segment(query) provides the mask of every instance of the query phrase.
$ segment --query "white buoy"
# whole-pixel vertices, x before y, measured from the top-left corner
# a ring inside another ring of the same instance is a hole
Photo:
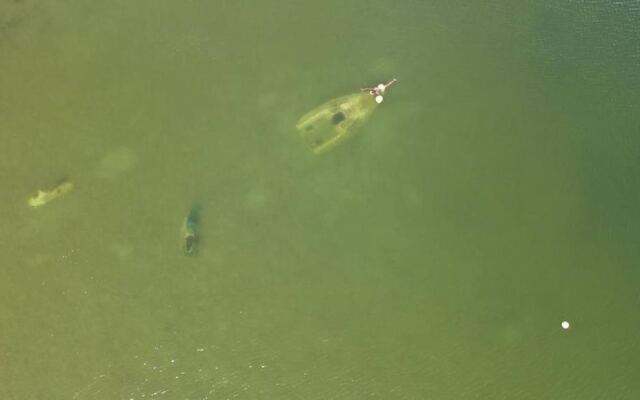
[[[382,103],[384,99],[383,100],[383,96],[379,95],[378,94],[375,98],[375,100],[378,104]]]
[[[561,326],[564,330],[568,330],[570,327],[570,323],[567,321],[562,321]]]

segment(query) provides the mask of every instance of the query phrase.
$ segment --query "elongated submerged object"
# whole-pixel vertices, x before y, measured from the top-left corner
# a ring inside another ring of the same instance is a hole
[[[331,100],[314,109],[300,118],[296,125],[299,134],[315,154],[321,154],[333,148],[357,132],[358,128],[366,122],[372,113],[383,100],[382,95],[388,87],[397,81],[393,79],[386,84],[380,84],[372,88],[363,88],[360,92]]]
[[[44,190],[39,190],[31,197],[27,201],[28,205],[35,208],[42,206],[59,197],[63,195],[73,189],[73,184],[65,178],[57,183],[54,187]]]
[[[201,208],[198,206],[193,206],[184,221],[182,227],[182,247],[185,255],[191,255],[195,252],[199,239],[199,227],[201,215]]]

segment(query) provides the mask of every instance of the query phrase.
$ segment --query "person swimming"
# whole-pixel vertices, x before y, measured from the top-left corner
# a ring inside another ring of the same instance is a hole
[[[367,92],[373,96],[375,96],[375,99],[378,104],[382,102],[384,99],[382,95],[383,95],[387,88],[396,82],[397,82],[397,78],[393,78],[393,79],[384,84],[381,83],[374,87],[368,88],[361,88],[361,91]]]

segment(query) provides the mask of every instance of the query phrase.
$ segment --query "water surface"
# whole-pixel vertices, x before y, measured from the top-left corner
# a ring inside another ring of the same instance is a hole
[[[4,249],[0,273],[0,396],[4,399],[555,399],[638,398],[640,387],[634,373],[640,367],[637,281],[639,218],[638,109],[639,7],[632,1],[475,2],[363,1],[338,2],[248,1],[152,1],[99,3],[0,1],[0,239]],[[313,156],[295,135],[296,119],[324,101],[394,77],[399,81],[359,135],[322,157]],[[202,206],[201,244],[195,257],[185,257],[180,246],[181,223],[194,203]],[[26,198],[64,176],[76,184],[73,192],[38,209],[27,207]]]

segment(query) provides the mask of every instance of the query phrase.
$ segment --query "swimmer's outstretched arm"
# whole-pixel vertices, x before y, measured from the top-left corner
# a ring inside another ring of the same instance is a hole
[[[387,88],[396,82],[398,81],[396,80],[398,79],[394,78],[393,79],[389,81],[385,84],[384,85],[385,90]]]
[[[382,93],[390,86],[396,82],[397,82],[397,78],[393,78],[393,79],[389,81],[385,84],[379,84],[379,85],[375,87],[371,87],[361,88],[360,90],[364,92],[368,92],[372,95],[374,95]]]

